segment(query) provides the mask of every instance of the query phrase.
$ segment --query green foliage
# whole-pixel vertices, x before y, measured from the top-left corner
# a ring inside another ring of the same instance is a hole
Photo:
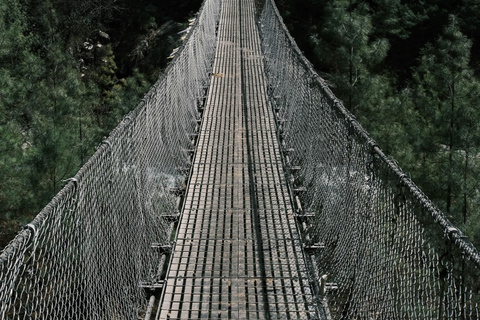
[[[479,186],[477,182],[478,166],[478,154],[480,150],[480,115],[476,107],[480,97],[480,82],[473,76],[473,71],[469,66],[471,43],[460,31],[457,19],[452,16],[441,37],[432,45],[428,45],[424,50],[419,64],[414,73],[415,86],[411,96],[415,108],[419,113],[419,125],[424,129],[421,136],[416,139],[424,140],[417,145],[416,152],[421,155],[422,161],[419,165],[418,176],[420,181],[426,181],[425,190],[430,196],[436,200],[458,225],[465,223],[473,204],[477,202],[476,195]]]
[[[411,33],[411,28],[421,21],[421,17],[417,16],[409,6],[400,0],[370,0],[370,5],[372,9],[372,20],[375,30],[374,32],[376,36],[381,37],[393,36],[402,39],[407,39]]]
[[[459,23],[464,34],[473,40],[472,53],[472,64],[477,74],[480,72],[480,15],[478,14],[480,11],[480,0],[463,0],[462,5],[458,11]]]
[[[120,0],[81,1],[37,0],[6,0],[0,2],[0,139],[0,235],[12,232],[32,219],[63,185],[63,181],[73,176],[82,164],[93,154],[95,147],[118,123],[126,113],[136,106],[140,98],[157,78],[159,71],[167,65],[166,55],[171,52],[172,47],[180,44],[176,32],[181,25],[171,19],[186,21],[190,11],[197,11],[201,0],[164,1],[161,6],[154,0],[135,2]],[[145,40],[150,44],[135,61],[131,59],[135,45]],[[0,236],[0,247],[5,246],[4,239]],[[153,55],[160,56],[154,60]]]
[[[279,6],[288,27],[309,60],[313,62],[320,74],[330,82],[333,91],[356,116],[387,154],[391,154],[442,210],[480,246],[478,216],[480,202],[478,177],[480,168],[480,113],[477,106],[479,100],[480,40],[478,9],[480,5],[478,0],[453,1],[437,0],[402,1],[398,0],[350,0],[310,1],[279,0]]]
[[[326,8],[324,22],[319,28],[319,33],[311,35],[311,41],[315,54],[319,57],[320,65],[328,71],[328,78],[333,84],[337,95],[353,113],[360,117],[366,116],[371,110],[371,105],[378,105],[385,97],[385,92],[389,91],[388,82],[385,78],[371,72],[384,60],[389,47],[387,39],[371,39],[373,28],[371,21],[370,8],[364,3],[351,0],[329,1]]]

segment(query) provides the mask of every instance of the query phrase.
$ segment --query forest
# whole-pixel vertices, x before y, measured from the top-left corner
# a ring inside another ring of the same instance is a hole
[[[119,122],[125,114],[135,107],[166,66],[173,49],[181,45],[183,35],[178,33],[188,27],[189,21],[200,8],[202,0],[68,0],[1,0],[0,8],[0,249],[4,247],[19,229],[30,221],[53,197],[90,157],[101,142]]]
[[[285,22],[299,46],[331,88],[376,140],[385,153],[391,155],[433,201],[478,247],[480,243],[480,113],[478,109],[480,86],[480,0],[276,0]],[[76,172],[125,114],[133,108],[167,65],[169,53],[183,42],[178,32],[188,27],[188,21],[200,7],[202,0],[68,0],[3,0],[0,4],[0,249],[20,227],[32,219]]]
[[[327,1],[311,0],[277,0],[277,4],[287,26],[300,48],[330,86],[334,93],[355,116],[385,152],[392,157],[423,191],[476,246],[480,247],[480,25],[480,0],[421,0],[417,1],[395,0],[331,0]]]

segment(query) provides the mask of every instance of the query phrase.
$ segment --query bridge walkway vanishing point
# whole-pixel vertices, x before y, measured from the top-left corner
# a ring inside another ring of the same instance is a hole
[[[130,112],[77,173],[31,223],[27,224],[0,254],[0,320],[30,319],[157,319],[480,319],[480,255],[471,242],[422,192],[392,158],[388,157],[321,79],[290,36],[273,0],[264,0],[261,12],[254,9],[262,0],[206,0],[171,64],[134,110]],[[189,173],[186,193],[179,198],[178,190],[184,188],[186,167]],[[196,147],[192,156],[192,133],[195,137]]]
[[[179,224],[174,251],[166,278],[163,298],[156,319],[220,318],[253,319],[282,319],[315,318],[316,311],[312,304],[313,296],[310,287],[299,234],[296,228],[294,213],[284,175],[280,148],[277,140],[275,118],[267,97],[259,35],[255,22],[254,0],[225,0],[222,5],[216,52],[210,89],[206,103],[191,177],[186,193],[183,213]]]

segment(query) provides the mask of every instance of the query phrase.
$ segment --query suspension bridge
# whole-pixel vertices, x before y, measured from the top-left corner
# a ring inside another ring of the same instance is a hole
[[[0,254],[0,319],[480,319],[480,255],[470,242],[375,143],[318,76],[290,36],[272,0],[205,0],[184,42],[168,68],[134,111],[130,112],[66,186]]]

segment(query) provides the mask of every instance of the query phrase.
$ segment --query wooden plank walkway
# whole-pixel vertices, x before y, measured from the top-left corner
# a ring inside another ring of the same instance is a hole
[[[255,23],[254,0],[223,0],[218,35],[218,43],[210,89],[206,104],[191,179],[186,193],[184,207],[162,297],[156,319],[315,319],[315,309],[312,305],[313,298],[311,293],[299,235],[295,226],[294,214],[286,184],[272,108],[267,99],[259,35]]]

